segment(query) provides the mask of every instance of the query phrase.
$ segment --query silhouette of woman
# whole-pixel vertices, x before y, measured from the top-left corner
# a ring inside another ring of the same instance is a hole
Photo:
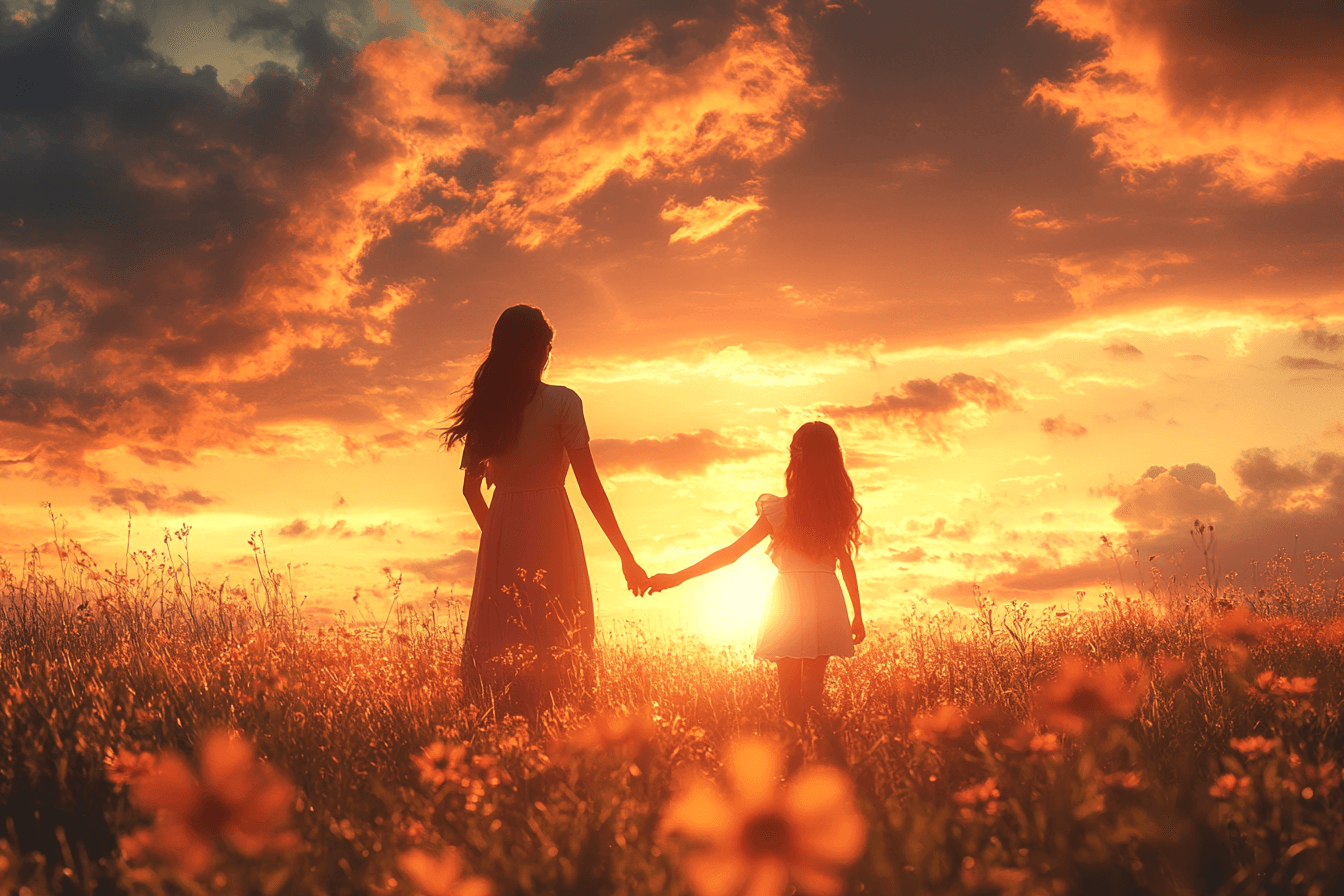
[[[595,624],[591,589],[580,533],[563,484],[570,466],[586,503],[619,556],[628,587],[637,595],[645,592],[647,577],[628,547],[594,465],[581,400],[574,390],[541,382],[551,354],[554,331],[539,308],[519,304],[503,310],[493,330],[490,349],[440,439],[446,449],[462,442],[463,494],[482,532],[463,647],[463,682],[489,700],[529,714],[545,708],[565,685],[591,684],[588,660],[593,647]],[[482,483],[496,488],[487,506]]]

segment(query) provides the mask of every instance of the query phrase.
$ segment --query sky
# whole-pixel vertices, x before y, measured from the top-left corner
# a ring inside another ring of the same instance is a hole
[[[461,495],[458,462],[434,441],[507,305],[539,305],[558,330],[548,378],[581,394],[599,468],[635,554],[650,572],[681,568],[749,527],[759,493],[782,493],[789,437],[803,421],[828,420],[843,442],[869,537],[857,561],[866,614],[879,631],[912,606],[971,606],[975,593],[1060,607],[1155,587],[1154,573],[1193,582],[1206,562],[1190,535],[1195,520],[1214,524],[1217,569],[1252,592],[1279,551],[1300,571],[1344,538],[1344,55],[1344,7],[1315,0],[880,0],[552,0],[458,3],[429,0],[0,0],[0,554],[14,567],[34,547],[52,564],[46,503],[100,563],[122,564],[130,547],[149,551],[186,525],[195,576],[234,586],[256,579],[252,533],[316,620],[385,617],[398,576],[403,604],[463,607],[470,595],[477,531]],[[753,631],[772,572],[763,552],[678,590],[640,599],[624,592],[617,560],[571,485],[603,621],[735,640]]]

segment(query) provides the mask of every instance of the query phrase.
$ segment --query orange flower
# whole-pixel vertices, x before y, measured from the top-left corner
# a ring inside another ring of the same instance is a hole
[[[396,862],[418,892],[424,896],[488,896],[494,891],[490,881],[480,876],[463,875],[464,865],[457,850],[449,848],[436,856],[420,849],[413,849],[401,854]]]
[[[1247,776],[1238,777],[1229,773],[1220,776],[1209,790],[1210,795],[1216,798],[1226,798],[1233,795],[1244,796],[1250,792],[1251,779]]]
[[[959,706],[952,704],[943,704],[933,711],[916,716],[912,722],[912,731],[916,738],[932,744],[944,743],[958,740],[966,732],[969,721],[965,711]]]
[[[1258,735],[1245,738],[1231,738],[1230,743],[1231,747],[1249,758],[1254,758],[1272,753],[1278,747],[1280,743],[1277,739],[1271,740]]]
[[[643,751],[658,731],[652,719],[646,712],[621,716],[604,714],[596,717],[585,726],[572,734],[556,747],[556,755],[562,760],[578,753],[601,753],[616,751],[627,757],[634,756]]]
[[[992,777],[977,785],[973,785],[953,794],[953,801],[962,807],[959,811],[959,816],[966,820],[973,819],[976,808],[983,808],[984,813],[989,816],[996,816],[1001,811],[1001,804],[998,799],[1000,795],[996,780]]]
[[[1038,688],[1035,695],[1036,714],[1043,723],[1060,731],[1078,736],[1088,730],[1131,717],[1137,708],[1141,694],[1146,685],[1146,677],[1137,657],[1132,654],[1118,662],[1106,663],[1092,670],[1081,657],[1064,656],[1056,678]]]
[[[1314,692],[1317,681],[1315,677],[1292,677],[1276,676],[1270,669],[1262,672],[1257,676],[1252,689],[1266,695],[1270,694],[1289,699],[1309,695]]]
[[[153,827],[123,841],[123,849],[131,853],[146,852],[172,864],[184,874],[199,875],[212,863],[216,841],[221,841],[248,858],[293,845],[294,835],[286,830],[295,797],[295,787],[266,763],[256,760],[252,745],[235,732],[215,731],[203,737],[199,750],[200,778],[180,755],[170,752],[160,755],[152,772],[132,783],[131,799],[143,811],[156,813]]]
[[[684,850],[680,869],[696,896],[779,896],[791,882],[805,896],[834,896],[843,890],[843,872],[864,853],[868,825],[856,805],[851,780],[840,771],[826,766],[806,769],[781,788],[783,766],[779,748],[761,739],[744,739],[732,744],[723,763],[730,788],[726,792],[700,779],[688,784],[670,802],[659,834],[676,840]]]
[[[146,752],[134,753],[124,749],[118,749],[115,753],[109,748],[104,757],[104,763],[108,780],[117,785],[135,784],[153,772],[157,764],[154,756]]]
[[[450,747],[442,741],[436,741],[426,746],[420,755],[413,757],[413,761],[418,768],[422,783],[435,787],[439,787],[450,781],[457,781],[464,774],[466,749],[461,745]]]

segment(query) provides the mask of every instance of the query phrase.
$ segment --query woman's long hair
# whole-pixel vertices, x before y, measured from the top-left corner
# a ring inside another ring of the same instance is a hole
[[[524,408],[536,393],[547,361],[554,331],[541,309],[521,304],[504,309],[494,326],[489,353],[478,368],[464,398],[441,433],[441,442],[446,450],[462,441],[477,461],[501,455],[513,447],[519,435]]]
[[[802,425],[793,436],[790,447],[790,459],[785,476],[787,489],[785,522],[776,536],[777,540],[807,556],[819,559],[854,554],[861,541],[860,519],[862,508],[856,501],[853,484],[846,470],[838,438],[833,428],[824,422],[814,421]]]

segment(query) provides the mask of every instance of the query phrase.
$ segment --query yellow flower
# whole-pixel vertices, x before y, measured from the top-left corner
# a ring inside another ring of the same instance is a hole
[[[401,854],[398,858],[398,865],[417,891],[425,896],[489,896],[494,890],[489,880],[479,876],[463,876],[464,865],[458,852],[450,848],[435,856],[423,850],[413,849]]]
[[[626,758],[635,756],[644,751],[657,732],[655,725],[649,713],[636,713],[622,716],[604,714],[595,717],[586,725],[555,746],[554,753],[559,761],[564,761],[577,753],[606,753],[615,752]]]
[[[1292,677],[1276,676],[1273,671],[1265,670],[1258,675],[1253,686],[1253,690],[1263,693],[1291,699],[1312,694],[1315,689],[1317,679],[1313,677]]]
[[[1249,758],[1267,755],[1273,752],[1280,742],[1276,739],[1271,740],[1258,735],[1245,738],[1231,738],[1230,743],[1231,747]]]
[[[659,834],[676,841],[682,848],[681,871],[696,896],[779,896],[791,882],[805,896],[834,896],[843,890],[843,874],[866,850],[867,822],[856,806],[851,780],[839,770],[827,767],[810,767],[781,787],[783,766],[779,748],[761,739],[743,739],[731,745],[723,763],[729,786],[727,792],[703,780],[693,780],[670,801]]]
[[[153,827],[125,840],[123,846],[132,853],[146,852],[166,861],[187,875],[198,875],[207,869],[213,860],[215,843],[221,840],[242,855],[250,857],[291,846],[295,841],[293,833],[286,830],[295,797],[295,787],[266,763],[256,760],[252,745],[235,732],[216,731],[204,736],[199,747],[199,779],[182,756],[171,752],[160,755],[152,772],[131,783],[132,801],[143,811],[156,813]]]

